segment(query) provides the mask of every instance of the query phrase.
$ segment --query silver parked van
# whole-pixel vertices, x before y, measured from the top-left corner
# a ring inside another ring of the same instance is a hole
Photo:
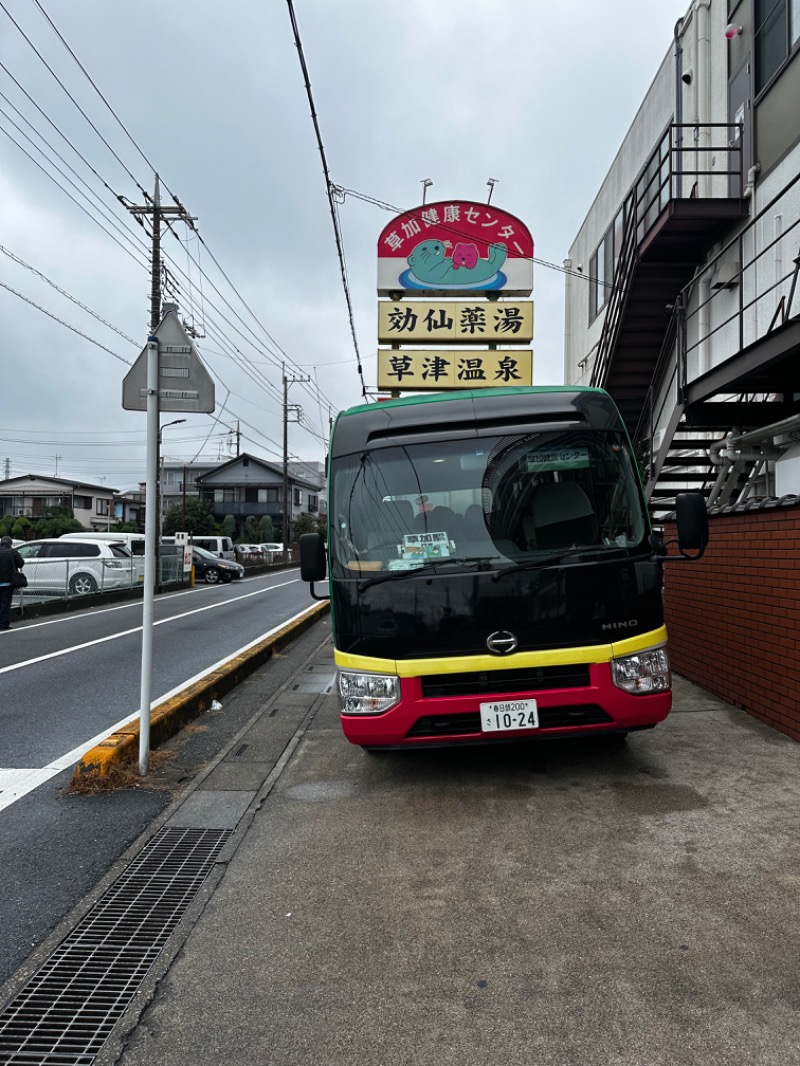
[[[209,552],[219,558],[235,560],[234,546],[231,538],[226,536],[199,535],[189,538],[193,547],[197,547]],[[174,536],[166,536],[161,539],[163,544],[172,544],[176,542]]]

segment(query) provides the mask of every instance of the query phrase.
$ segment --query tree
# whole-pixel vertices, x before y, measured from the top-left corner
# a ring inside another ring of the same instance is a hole
[[[174,504],[168,508],[163,521],[163,535],[172,535],[180,531],[190,532],[196,536],[215,533],[215,522],[210,502],[197,496],[186,500],[184,519],[184,508],[182,504]]]
[[[258,521],[256,537],[256,543],[268,543],[275,542],[274,532],[272,518],[268,515],[264,515]]]
[[[291,539],[294,543],[303,534],[320,532],[320,519],[309,513],[303,513],[294,521],[291,532]]]
[[[257,539],[258,521],[255,516],[247,516],[244,523],[244,537],[246,543],[255,543]]]
[[[27,518],[21,517],[16,519],[13,523],[11,531],[11,535],[13,539],[26,539],[25,535],[27,530],[31,527],[31,523]]]
[[[224,517],[222,524],[222,534],[233,539],[236,534],[236,521],[233,515],[229,514]]]

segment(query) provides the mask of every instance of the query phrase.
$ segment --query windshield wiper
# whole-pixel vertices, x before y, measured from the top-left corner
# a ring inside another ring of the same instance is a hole
[[[483,564],[490,565],[498,560],[498,556],[479,556],[475,557],[448,557],[429,562],[422,566],[414,567],[404,570],[396,570],[382,573],[375,577],[362,582],[359,586],[359,591],[363,591],[372,586],[388,581],[405,579],[412,576],[430,572],[442,567],[452,565]]]
[[[619,561],[630,557],[627,549],[615,548],[607,553],[603,550],[594,548],[589,550],[581,548],[554,553],[537,559],[511,565],[501,569],[492,576],[492,581],[498,581],[506,574],[558,565],[565,565],[572,566],[586,564],[593,564]]]

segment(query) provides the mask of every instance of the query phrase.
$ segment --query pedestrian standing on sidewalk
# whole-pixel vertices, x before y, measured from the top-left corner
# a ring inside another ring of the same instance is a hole
[[[12,538],[4,535],[0,540],[0,631],[10,629],[10,611],[14,588],[12,583],[13,575],[24,567],[24,561],[18,551],[13,548]]]

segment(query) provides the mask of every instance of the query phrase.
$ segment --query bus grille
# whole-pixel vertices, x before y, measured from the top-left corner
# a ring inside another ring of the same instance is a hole
[[[589,686],[590,676],[588,663],[560,666],[536,667],[491,671],[479,671],[425,676],[421,678],[423,698],[455,696],[532,692],[544,690],[584,687]]]
[[[439,737],[461,735],[481,734],[480,714],[475,712],[447,715],[430,715],[419,718],[405,736],[409,737]],[[599,705],[587,704],[585,705],[538,708],[539,728],[575,727],[612,723],[612,719]]]

